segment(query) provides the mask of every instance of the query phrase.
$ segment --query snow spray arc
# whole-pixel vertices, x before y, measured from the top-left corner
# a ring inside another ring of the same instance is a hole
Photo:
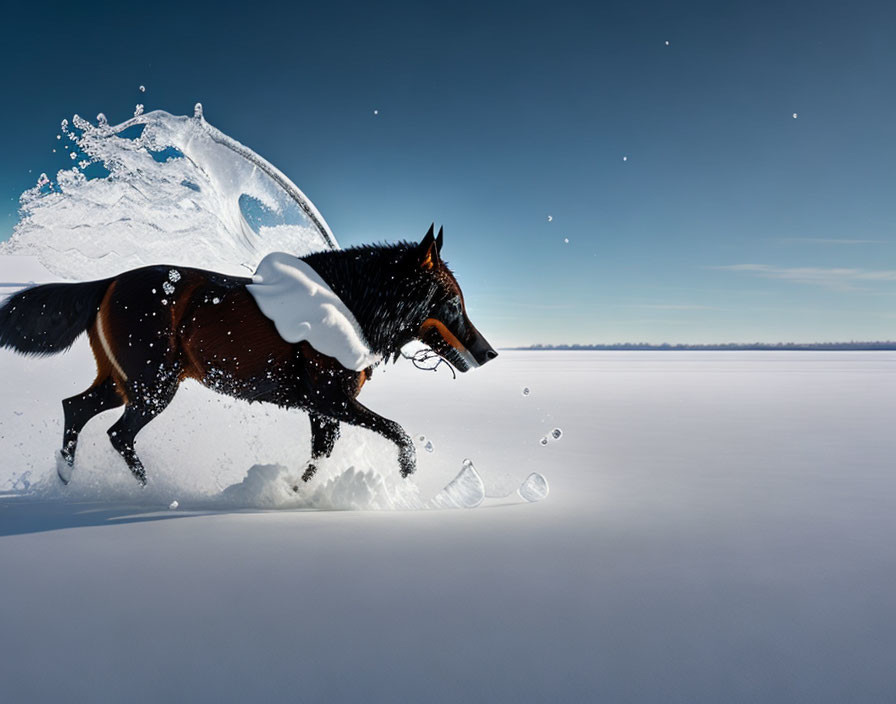
[[[101,113],[95,125],[76,115],[62,123],[60,138],[70,144],[72,157],[82,157],[72,168],[59,171],[54,182],[43,173],[36,186],[23,194],[20,201],[21,218],[8,242],[0,245],[0,253],[35,255],[53,274],[70,279],[95,278],[162,261],[182,266],[202,266],[233,274],[251,271],[263,256],[273,251],[286,251],[298,255],[339,247],[328,225],[314,205],[293,182],[262,157],[207,123],[199,104],[193,116],[176,116],[160,110],[139,114],[117,125],[109,125]]]

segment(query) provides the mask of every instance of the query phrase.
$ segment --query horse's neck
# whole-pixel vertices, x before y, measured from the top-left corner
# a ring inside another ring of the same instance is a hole
[[[392,354],[413,337],[413,326],[424,297],[409,286],[402,268],[409,247],[388,246],[384,247],[368,247],[320,253],[304,258],[342,300],[356,318],[373,352],[385,356]]]

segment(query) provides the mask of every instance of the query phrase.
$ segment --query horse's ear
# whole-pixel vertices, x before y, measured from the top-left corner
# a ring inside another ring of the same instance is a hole
[[[417,251],[418,259],[420,267],[426,270],[431,270],[437,267],[440,263],[439,254],[439,248],[434,237],[434,224],[431,226],[421,242],[418,246]]]
[[[436,243],[437,250],[440,254],[442,249],[444,240],[443,231],[443,227],[440,227],[439,233],[436,238]]]

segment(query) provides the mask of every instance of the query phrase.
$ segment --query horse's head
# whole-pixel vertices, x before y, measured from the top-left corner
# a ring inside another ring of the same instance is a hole
[[[428,281],[431,294],[423,312],[423,319],[416,336],[460,371],[465,372],[474,367],[479,367],[499,355],[470,321],[466,311],[463,294],[453,274],[443,262],[440,255],[443,243],[443,229],[434,237],[432,225],[420,244],[410,250],[411,263]]]

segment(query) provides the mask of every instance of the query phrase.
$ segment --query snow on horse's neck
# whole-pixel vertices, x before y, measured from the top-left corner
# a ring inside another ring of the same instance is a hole
[[[337,359],[344,368],[360,371],[379,362],[380,356],[373,353],[353,312],[312,266],[297,257],[281,252],[274,252],[264,257],[246,288],[253,297],[262,313],[273,321],[278,332],[283,339],[291,343],[306,341],[318,352]]]

